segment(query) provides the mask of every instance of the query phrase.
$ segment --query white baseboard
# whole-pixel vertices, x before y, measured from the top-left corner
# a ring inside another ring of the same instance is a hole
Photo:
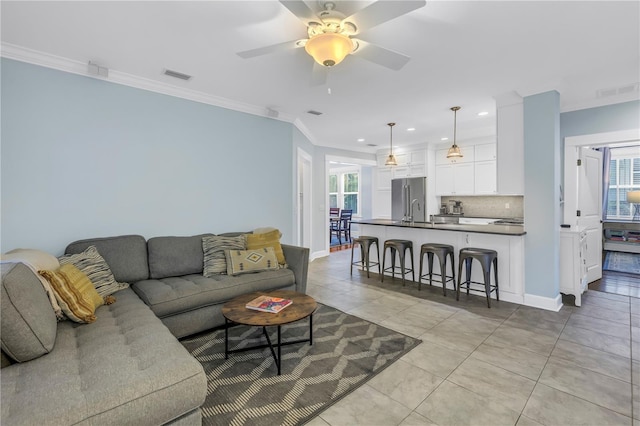
[[[331,253],[327,250],[321,250],[323,251],[311,252],[309,260],[310,262],[318,258],[325,257],[329,255]]]
[[[500,291],[499,296],[500,294],[500,300],[502,301],[519,304],[523,304],[523,297],[520,295],[515,294],[506,292],[507,291]],[[494,300],[495,298],[495,293],[490,294]],[[461,290],[461,292],[463,291],[465,290]]]
[[[524,299],[524,305],[543,309],[558,312],[563,306],[562,302],[562,298],[559,293],[555,298],[544,297],[536,295],[529,294],[525,294]]]

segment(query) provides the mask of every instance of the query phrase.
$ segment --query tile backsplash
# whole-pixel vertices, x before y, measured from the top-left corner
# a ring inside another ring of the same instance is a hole
[[[513,218],[523,218],[523,196],[441,196],[441,204],[448,204],[449,200],[462,201],[464,216],[470,217]],[[505,208],[508,203],[509,208]]]

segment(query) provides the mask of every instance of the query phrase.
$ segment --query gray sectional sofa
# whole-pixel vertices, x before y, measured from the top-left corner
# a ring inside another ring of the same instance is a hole
[[[203,368],[176,339],[225,324],[220,309],[225,302],[238,295],[258,290],[289,289],[305,293],[309,252],[306,248],[282,245],[288,268],[234,276],[221,275],[211,278],[203,277],[202,235],[186,237],[157,237],[146,240],[141,236],[129,235],[77,241],[68,245],[66,254],[79,253],[93,245],[107,262],[117,281],[131,283],[130,287],[114,293],[117,302],[99,307],[96,312],[97,320],[91,324],[80,324],[69,321],[56,322],[44,289],[36,276],[24,264],[2,264],[2,320],[3,362],[6,358],[5,342],[11,342],[13,357],[20,359],[23,353],[44,353],[33,359],[8,365],[0,371],[1,425],[124,424],[150,425],[165,424],[201,424],[200,407],[206,396],[207,383]]]

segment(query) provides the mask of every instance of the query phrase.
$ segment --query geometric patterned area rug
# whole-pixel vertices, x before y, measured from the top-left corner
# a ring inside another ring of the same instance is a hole
[[[608,251],[606,254],[603,269],[606,270],[613,271],[636,274],[640,274],[640,254],[623,252]]]
[[[422,341],[412,338],[319,303],[313,318],[313,345],[302,343],[282,347],[281,376],[277,375],[275,363],[268,348],[231,354],[228,360],[224,360],[224,329],[213,330],[180,341],[203,366],[208,380],[207,398],[201,409],[204,425],[296,425],[305,423],[383,370]],[[261,327],[235,326],[229,329],[229,349],[265,343]],[[282,341],[308,338],[309,324],[306,319],[282,327]],[[270,338],[275,341],[275,326]]]

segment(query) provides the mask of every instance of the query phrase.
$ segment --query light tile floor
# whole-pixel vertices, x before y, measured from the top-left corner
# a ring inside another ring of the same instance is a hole
[[[458,303],[451,289],[445,299],[440,287],[423,286],[419,293],[415,283],[410,282],[403,288],[400,280],[385,279],[383,288],[378,275],[372,273],[370,278],[354,267],[353,276],[349,274],[350,249],[310,262],[307,292],[322,303],[422,340],[421,344],[378,375],[311,421],[310,426],[369,425],[575,425],[640,425],[640,299],[593,291],[584,294],[582,307],[564,306],[558,313],[497,301],[488,310],[484,297],[462,294]],[[388,290],[392,286],[404,293]]]

